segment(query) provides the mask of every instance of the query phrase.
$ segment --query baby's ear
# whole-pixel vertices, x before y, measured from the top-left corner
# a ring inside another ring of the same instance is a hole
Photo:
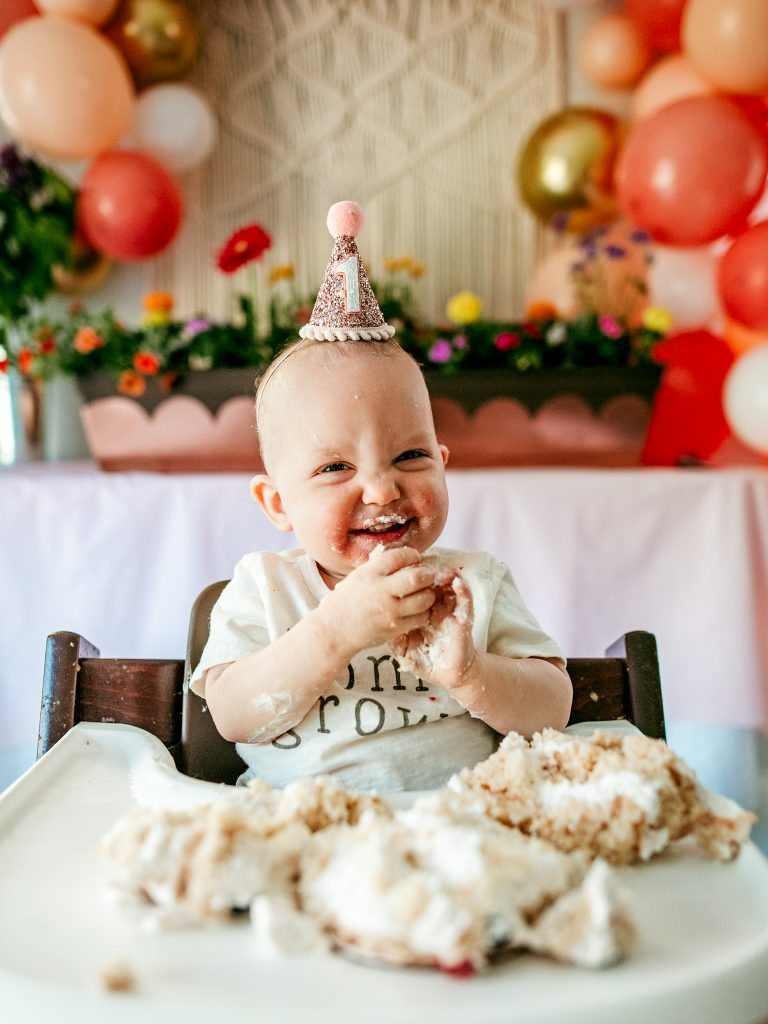
[[[253,477],[250,486],[251,496],[261,507],[267,517],[276,528],[284,532],[291,532],[293,528],[283,507],[282,499],[274,482],[268,475],[262,474]]]
[[[443,463],[444,466],[447,466],[450,456],[450,452],[448,448],[443,444],[439,444],[439,448]]]

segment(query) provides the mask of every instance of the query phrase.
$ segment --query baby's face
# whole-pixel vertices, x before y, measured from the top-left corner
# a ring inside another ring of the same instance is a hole
[[[424,551],[437,540],[446,522],[448,503],[444,469],[447,450],[437,444],[427,390],[417,366],[401,352],[373,352],[373,342],[370,347],[348,354],[330,354],[319,344],[289,357],[271,380],[263,397],[261,421],[268,471],[278,492],[285,517],[283,528],[291,528],[331,585],[367,559],[375,546],[408,546]]]

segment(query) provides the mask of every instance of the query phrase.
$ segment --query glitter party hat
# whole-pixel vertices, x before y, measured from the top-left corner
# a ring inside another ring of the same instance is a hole
[[[327,219],[328,229],[334,239],[334,246],[310,320],[299,332],[302,338],[321,341],[348,340],[373,341],[391,338],[395,333],[395,328],[385,322],[359,255],[355,239],[363,224],[362,210],[355,202],[343,201],[330,206]]]

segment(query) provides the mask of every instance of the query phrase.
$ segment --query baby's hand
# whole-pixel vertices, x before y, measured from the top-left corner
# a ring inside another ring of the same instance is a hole
[[[474,659],[475,651],[472,635],[473,609],[471,590],[456,570],[443,570],[437,574],[434,587],[435,599],[426,624],[399,637],[392,644],[394,654],[414,673],[446,690],[457,688],[465,682],[466,674]]]
[[[325,617],[325,624],[340,640],[340,645],[353,647],[355,652],[391,641],[395,637],[426,625],[436,596],[434,591],[435,567],[421,563],[421,553],[410,547],[376,550],[366,563],[357,567],[323,600],[319,609]]]

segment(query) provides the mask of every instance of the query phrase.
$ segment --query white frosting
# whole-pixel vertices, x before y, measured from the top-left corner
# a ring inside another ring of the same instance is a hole
[[[574,782],[563,780],[540,783],[537,788],[537,796],[543,808],[548,811],[555,811],[572,802],[587,804],[611,805],[619,796],[629,798],[653,819],[657,816],[660,808],[657,782],[632,771],[622,770],[591,777],[586,782]]]

